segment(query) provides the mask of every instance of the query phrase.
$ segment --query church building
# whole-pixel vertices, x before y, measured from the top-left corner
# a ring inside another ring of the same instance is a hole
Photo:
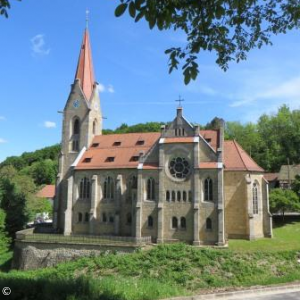
[[[63,112],[62,143],[56,187],[56,195],[54,203],[54,228],[66,235],[92,235],[142,238],[150,236],[153,243],[164,243],[181,241],[196,245],[226,245],[229,238],[253,239],[272,236],[272,220],[269,212],[268,183],[264,177],[264,171],[242,148],[236,141],[224,140],[224,120],[215,118],[215,130],[201,130],[186,119],[181,104],[177,109],[173,121],[161,127],[161,132],[117,134],[102,135],[102,114],[97,84],[94,75],[89,33],[87,27],[84,33],[74,82]]]

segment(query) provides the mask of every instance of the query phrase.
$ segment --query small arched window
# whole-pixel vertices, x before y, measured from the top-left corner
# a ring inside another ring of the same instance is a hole
[[[170,199],[170,191],[166,191],[166,201],[168,201],[169,203]]]
[[[183,191],[183,201],[186,202],[187,200],[187,195],[186,191]]]
[[[107,222],[107,216],[105,212],[103,213],[102,214],[102,222],[105,223]]]
[[[97,121],[96,118],[93,122],[93,133],[95,136],[96,132],[97,126]]]
[[[181,228],[185,229],[186,227],[186,218],[185,217],[181,217],[180,222],[180,224]]]
[[[73,125],[73,134],[75,135],[79,135],[80,133],[80,122],[78,118],[75,118]]]
[[[85,177],[81,179],[80,184],[79,195],[80,199],[90,199],[90,180],[86,177]]]
[[[78,222],[82,222],[82,217],[83,219],[82,213],[78,213]]]
[[[176,199],[176,195],[175,191],[172,191],[172,200],[174,203]]]
[[[179,191],[177,191],[177,201],[181,201],[181,192]]]
[[[147,181],[147,200],[155,200],[155,180],[153,178],[149,178]]]
[[[206,230],[212,230],[212,220],[209,218],[207,218],[206,221]]]
[[[114,197],[114,182],[112,178],[113,177],[107,176],[104,183],[104,198],[107,199],[113,199]]]
[[[208,177],[209,178],[205,179],[204,184],[204,201],[213,201],[213,184],[212,180]]]
[[[253,185],[252,190],[253,206],[253,214],[258,214],[258,184],[255,182]]]
[[[152,229],[153,225],[153,217],[152,216],[148,216],[148,223],[147,221],[148,225],[147,223],[148,227],[151,227]]]
[[[178,228],[178,221],[177,217],[172,217],[172,226],[173,230],[174,228]]]
[[[87,211],[85,214],[85,222],[89,222],[89,214]]]
[[[128,213],[126,216],[126,221],[127,225],[131,225],[132,223],[132,217],[131,213]]]

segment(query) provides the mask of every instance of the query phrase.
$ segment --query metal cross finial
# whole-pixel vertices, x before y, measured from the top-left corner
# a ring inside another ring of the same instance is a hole
[[[89,11],[90,10],[86,9],[86,28],[88,28],[89,16]]]
[[[183,100],[179,94],[179,99],[174,101],[178,102],[179,102],[179,103],[178,107],[182,107],[181,101],[182,103],[184,100],[184,98]]]

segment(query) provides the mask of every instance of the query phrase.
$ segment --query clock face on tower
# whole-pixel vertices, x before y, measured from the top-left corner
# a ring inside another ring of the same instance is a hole
[[[73,106],[75,109],[79,108],[80,104],[80,100],[77,99],[73,101]]]

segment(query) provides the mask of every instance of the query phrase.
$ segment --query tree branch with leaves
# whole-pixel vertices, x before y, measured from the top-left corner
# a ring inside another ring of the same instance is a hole
[[[203,51],[210,51],[215,52],[217,56],[216,63],[226,72],[231,61],[238,62],[247,58],[247,53],[252,49],[272,44],[270,36],[284,33],[294,28],[298,29],[300,24],[300,0],[191,0],[120,0],[120,4],[115,8],[115,14],[118,18],[127,11],[136,23],[143,19],[148,23],[150,29],[157,28],[162,31],[171,29],[184,32],[186,36],[186,45],[182,47],[172,47],[164,52],[169,55],[169,73],[181,66],[185,84],[196,79],[199,72],[199,67],[197,60],[199,53]]]

